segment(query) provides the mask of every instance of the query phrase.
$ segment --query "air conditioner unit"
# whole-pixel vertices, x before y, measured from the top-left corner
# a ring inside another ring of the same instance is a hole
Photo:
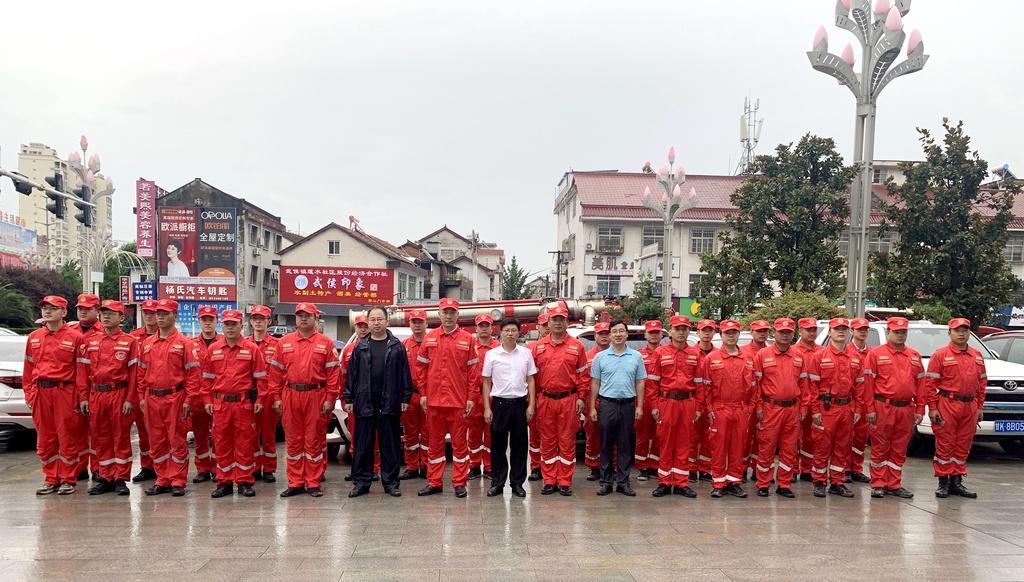
[[[273,281],[277,281],[278,279],[278,273],[276,272],[272,272],[271,275],[271,280]]]
[[[587,292],[590,293],[594,293],[595,291],[595,287],[592,285],[588,285],[587,288]]]
[[[257,257],[261,256],[261,253],[259,248],[255,246],[252,250],[252,255],[253,257]]]
[[[593,250],[593,244],[591,243],[587,243],[586,246],[586,250],[591,251],[589,250]]]

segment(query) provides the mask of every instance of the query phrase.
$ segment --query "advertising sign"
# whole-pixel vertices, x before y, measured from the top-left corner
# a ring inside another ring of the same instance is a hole
[[[130,277],[126,276],[119,276],[119,288],[120,294],[119,300],[124,303],[129,303],[131,286],[130,283]]]
[[[235,261],[236,253],[236,231],[235,210],[231,208],[164,208],[158,209],[159,223],[158,251],[159,297],[181,301],[210,301],[217,302],[234,301],[236,297]]]
[[[129,303],[134,304],[142,303],[143,301],[156,299],[156,282],[149,281],[151,282],[136,282],[131,284],[131,294]]]
[[[217,318],[218,320],[217,331],[221,332],[220,317],[224,310],[238,308],[234,302],[183,301],[179,303],[179,309],[177,317],[177,327],[184,334],[191,337],[200,334],[200,329],[198,317],[198,310],[200,306],[214,306],[217,310]]]
[[[28,264],[25,259],[37,254],[37,233],[32,230],[25,228],[23,219],[3,211],[0,215],[0,263],[4,266],[12,266],[23,267]]]
[[[137,254],[141,257],[149,259],[156,257],[156,237],[157,217],[155,212],[159,189],[153,181],[139,178],[136,183],[136,211],[137,233],[136,241],[137,245]]]
[[[348,267],[280,266],[279,302],[292,303],[304,302],[349,305],[391,305],[394,301],[394,270],[388,269]]]

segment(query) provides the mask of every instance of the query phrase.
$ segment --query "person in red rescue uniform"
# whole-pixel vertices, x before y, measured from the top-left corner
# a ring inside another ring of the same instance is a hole
[[[270,402],[264,401],[260,410],[256,411],[256,422],[258,433],[258,446],[254,454],[256,463],[255,471],[253,475],[254,480],[261,480],[267,483],[276,483],[275,474],[277,467],[276,432],[280,417],[273,409]],[[251,331],[250,338],[259,348],[268,363],[273,358],[279,340],[267,332],[272,312],[268,306],[262,305],[255,305],[250,311],[249,320]]]
[[[156,302],[158,333],[144,340],[139,350],[138,398],[144,410],[155,470],[157,474],[156,483],[144,492],[148,495],[157,495],[169,492],[174,496],[183,496],[185,492],[189,455],[187,435],[189,430],[193,403],[200,403],[201,379],[200,363],[194,342],[179,332],[176,326],[178,304],[175,300],[161,299]]]
[[[751,341],[741,347],[752,359],[760,349],[766,347],[771,326],[766,320],[756,320],[749,323]],[[748,434],[749,443],[746,458],[746,465],[751,473],[751,481],[755,479],[756,470],[755,470],[758,451],[757,438],[757,427],[758,421],[752,407],[749,417]],[[744,472],[744,482],[746,482],[746,472]]]
[[[971,322],[964,318],[953,318],[948,323],[949,344],[935,351],[928,363],[929,386],[925,395],[929,416],[935,437],[934,473],[939,482],[935,494],[938,499],[953,495],[975,499],[977,494],[963,486],[963,478],[967,471],[967,459],[976,429],[982,418],[987,380],[986,368],[982,354],[976,349],[968,345],[971,334]]]
[[[853,346],[846,343],[849,330],[849,319],[839,317],[829,320],[829,345],[812,356],[807,369],[809,391],[811,395],[810,410],[814,431],[816,429],[814,459],[811,467],[815,497],[824,497],[828,494],[850,497],[855,496],[845,485],[846,471],[849,465],[850,441],[854,422],[859,419],[865,378],[862,357]]]
[[[600,477],[600,455],[601,445],[599,424],[586,417],[584,421],[585,441],[585,465],[590,468],[590,474],[585,478],[589,481],[597,481]],[[607,349],[611,345],[610,334],[610,326],[608,322],[597,322],[594,327],[594,338],[595,344],[586,354],[588,362],[588,376],[589,374],[589,367],[598,353]],[[587,377],[587,385],[583,390],[585,403],[589,395],[590,378]],[[600,410],[600,399],[595,404]]]
[[[531,471],[528,477],[528,481],[540,481],[542,477],[541,469],[542,465],[540,457],[540,430],[537,424],[538,419],[538,415],[535,413],[528,423],[529,443],[528,445]],[[541,313],[537,318],[537,325],[538,341],[549,334],[548,319],[548,313]],[[536,342],[527,342],[526,347],[531,350]]]
[[[142,408],[136,404],[132,410],[132,421],[138,434],[140,470],[131,480],[134,484],[156,479],[156,474],[153,465],[148,432]],[[156,318],[156,300],[144,300],[141,304],[143,326],[128,334],[136,339],[140,349],[144,340],[150,336],[158,333]]]
[[[711,458],[712,446],[710,442],[710,434],[707,416],[703,414],[694,424],[694,434],[689,455],[691,478],[711,479]],[[701,363],[715,348],[712,341],[718,329],[717,323],[709,319],[705,319],[698,322],[696,326],[698,339],[697,347],[700,355]]]
[[[467,496],[466,486],[470,456],[467,443],[467,419],[472,412],[476,400],[472,392],[480,387],[480,365],[474,345],[474,336],[458,326],[459,302],[452,298],[441,298],[438,307],[441,325],[427,333],[417,357],[417,375],[425,380],[426,393],[421,395],[420,402],[427,416],[429,437],[428,464],[428,484],[418,492],[419,497],[443,492],[442,482],[445,465],[445,436],[450,434],[453,460],[452,483],[456,497],[463,498]]]
[[[136,375],[138,359],[138,340],[120,330],[125,310],[121,301],[105,300],[100,305],[100,321],[104,331],[92,334],[82,342],[76,380],[81,400],[79,404],[82,414],[89,418],[92,445],[96,452],[99,475],[88,492],[91,496],[113,491],[120,495],[130,495],[126,482],[130,477],[132,454],[130,436],[132,412],[137,405]]]
[[[478,376],[481,387],[472,391],[475,400],[473,410],[467,420],[468,430],[467,440],[470,454],[470,468],[467,479],[491,478],[491,439],[490,428],[483,418],[484,407],[482,401],[482,377]],[[493,337],[493,318],[488,314],[479,314],[475,319],[476,330],[474,348],[481,363],[481,369],[486,352],[501,345],[500,341]]]
[[[797,472],[801,480],[812,481],[810,471],[812,467],[815,447],[814,441],[818,432],[812,429],[813,423],[811,415],[807,414],[801,422],[801,435],[798,445]],[[816,343],[818,333],[817,322],[815,318],[807,317],[798,319],[797,326],[798,342],[793,345],[793,349],[803,353],[803,363],[808,366],[811,359],[814,354],[824,349],[824,347]]]
[[[262,350],[252,339],[242,337],[243,314],[239,310],[227,309],[221,314],[222,336],[210,345],[208,354],[203,364],[203,400],[206,411],[213,419],[214,448],[216,452],[217,488],[210,494],[213,499],[231,495],[236,485],[240,496],[249,497],[255,496],[253,472],[256,466],[255,453],[258,437],[256,418],[265,406],[268,396],[266,363]]]
[[[742,324],[735,320],[723,320],[719,328],[722,340],[722,347],[714,350],[700,361],[699,377],[703,380],[705,392],[705,408],[711,440],[711,465],[712,497],[719,498],[728,493],[741,498],[748,496],[741,486],[746,466],[747,432],[753,408],[753,357],[748,350],[742,350],[737,346]]]
[[[657,355],[656,350],[660,346],[664,333],[661,320],[651,320],[644,323],[646,345],[639,350],[644,363],[647,376],[644,385],[643,415],[637,423],[636,428],[635,462],[639,473],[637,477],[638,481],[645,481],[651,478],[657,478],[657,470],[660,459],[659,452],[659,443],[657,437],[657,423],[652,414],[653,407],[652,402],[655,400],[660,378],[653,371],[656,366]]]
[[[319,311],[314,304],[300,303],[295,306],[296,331],[281,338],[273,360],[269,362],[271,401],[276,412],[282,415],[286,444],[286,470],[288,486],[280,495],[284,498],[306,493],[313,497],[322,497],[321,481],[326,463],[326,434],[324,417],[331,413],[340,395],[339,355],[331,339],[317,331]]]
[[[758,351],[754,359],[755,411],[758,421],[758,439],[759,449],[756,467],[756,484],[759,496],[765,497],[769,495],[769,485],[772,479],[772,466],[778,451],[778,466],[774,477],[777,485],[775,494],[789,498],[796,497],[791,488],[793,473],[797,460],[797,449],[801,428],[800,424],[806,416],[809,392],[803,352],[794,348],[792,344],[796,323],[790,318],[779,318],[774,321],[775,343]]]
[[[359,343],[369,332],[368,316],[364,313],[355,316],[354,321],[356,339],[345,345],[341,352],[341,361],[339,375],[339,386],[341,390],[340,403],[342,407],[349,403],[345,402],[343,393],[349,364],[352,354]],[[352,437],[351,443],[354,443],[356,415],[348,414],[345,421],[349,433]],[[375,443],[374,452],[374,480],[378,479],[380,466],[380,458],[379,445]],[[344,477],[344,481],[353,481],[354,464],[349,474]],[[330,419],[329,415],[324,418],[324,428],[325,432]],[[326,480],[325,474],[321,480]]]
[[[195,453],[194,462],[197,473],[193,479],[193,483],[200,483],[214,480],[215,455],[211,445],[212,423],[212,415],[208,414],[202,398],[198,397],[192,404],[192,429],[195,446]],[[205,305],[198,308],[198,316],[201,332],[193,339],[201,364],[205,364],[209,354],[209,346],[223,337],[216,332],[217,322],[217,310],[214,306]]]
[[[572,482],[576,464],[576,434],[579,428],[579,418],[584,408],[585,384],[590,385],[590,376],[586,373],[589,365],[585,347],[581,342],[567,334],[568,312],[564,306],[560,305],[548,310],[548,325],[550,333],[536,342],[532,347],[535,362],[538,372],[535,378],[538,403],[537,408],[542,478],[544,483],[541,494],[546,495],[557,493],[564,496],[572,496]]]
[[[661,497],[674,493],[690,498],[696,497],[696,493],[689,486],[689,457],[692,439],[697,438],[693,426],[700,417],[703,406],[704,382],[699,376],[700,351],[686,342],[692,324],[687,316],[670,316],[670,342],[656,349],[657,357],[653,372],[659,379],[659,387],[651,413],[657,423],[660,459],[658,473],[658,485],[652,492],[652,496]]]
[[[99,310],[100,300],[98,295],[86,293],[78,294],[76,306],[78,320],[67,324],[70,329],[79,331],[87,340],[91,335],[102,333],[103,327],[99,321]],[[90,419],[85,415],[79,415],[75,430],[76,438],[78,438],[82,446],[81,457],[78,467],[77,476],[78,480],[88,479],[91,471],[94,482],[98,479],[99,475],[95,449],[92,445],[90,437]]]
[[[406,467],[398,476],[399,480],[427,477],[429,439],[426,414],[418,402],[424,393],[425,379],[418,375],[419,369],[417,360],[427,329],[425,310],[413,310],[407,313],[411,335],[403,341],[413,382],[411,404],[402,415],[401,420],[403,427],[403,444]]]
[[[870,479],[863,470],[868,433],[868,424],[866,418],[866,413],[862,412],[854,423],[851,438],[851,449],[850,460],[846,482],[870,483]],[[870,349],[867,343],[867,338],[870,330],[868,320],[864,318],[855,318],[850,320],[851,333],[852,339],[850,345],[861,355],[862,362],[866,362],[867,356]]]
[[[922,421],[925,410],[925,393],[928,387],[927,375],[919,352],[906,345],[908,319],[901,317],[890,317],[886,325],[886,341],[869,352],[864,364],[866,383],[861,403],[870,429],[871,447],[870,474],[871,498],[882,498],[887,495],[908,499],[914,494],[902,487],[902,472],[907,450],[915,425]]]
[[[77,360],[83,335],[63,323],[67,312],[67,301],[63,296],[44,296],[39,305],[44,326],[27,335],[23,372],[25,401],[32,415],[37,434],[37,452],[42,464],[44,483],[36,492],[37,496],[55,493],[65,495],[74,493],[82,444],[75,432],[79,414],[76,405],[82,399],[76,384]]]

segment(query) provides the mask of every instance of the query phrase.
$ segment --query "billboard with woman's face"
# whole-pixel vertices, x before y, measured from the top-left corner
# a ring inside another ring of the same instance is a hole
[[[158,263],[159,269],[158,294],[159,298],[174,299],[180,301],[234,301],[236,297],[236,280],[234,270],[236,255],[236,237],[235,210],[230,208],[164,208],[159,208]]]

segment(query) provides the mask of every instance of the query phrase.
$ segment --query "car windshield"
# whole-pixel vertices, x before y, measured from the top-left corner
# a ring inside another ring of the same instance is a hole
[[[917,350],[925,357],[929,357],[938,349],[950,343],[947,329],[943,327],[929,327],[919,328],[909,327],[906,344]],[[972,333],[969,338],[968,345],[980,351],[985,359],[996,359],[993,353]]]
[[[25,341],[4,341],[0,343],[0,362],[19,362],[24,360],[25,354]]]
[[[646,346],[647,343],[643,333],[630,333],[627,342],[627,346],[638,351]],[[582,342],[588,351],[595,346],[594,335],[591,331],[578,336],[577,339]]]

